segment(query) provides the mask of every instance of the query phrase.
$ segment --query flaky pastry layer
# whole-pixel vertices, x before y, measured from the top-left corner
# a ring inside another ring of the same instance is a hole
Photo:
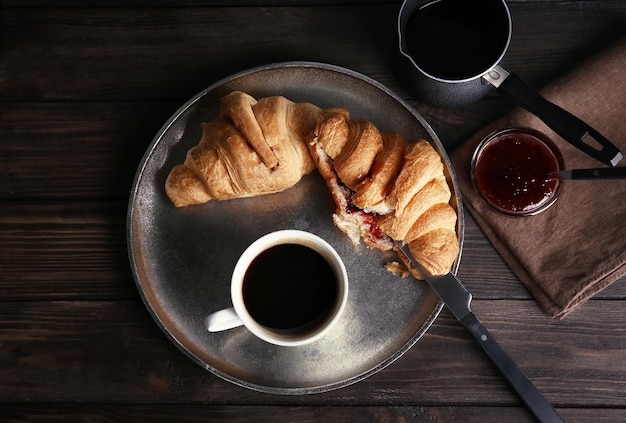
[[[237,91],[226,96],[221,100],[219,117],[203,125],[201,139],[198,145],[190,149],[183,164],[177,165],[169,173],[165,186],[166,193],[176,207],[203,203],[213,199],[222,200],[254,196],[282,191],[293,186],[306,174],[316,169],[305,142],[306,137],[322,119],[322,110],[309,103],[295,103],[281,96],[266,97],[258,101],[247,94]]]
[[[318,169],[326,181],[337,207],[333,216],[334,224],[349,236],[355,244],[363,242],[370,247],[385,251],[394,249],[393,240],[402,241],[408,244],[413,255],[433,274],[443,274],[450,271],[458,255],[459,243],[456,232],[457,214],[450,204],[451,192],[444,174],[444,167],[440,157],[431,144],[423,139],[411,144],[400,134],[393,132],[381,132],[370,122],[360,120],[352,121],[345,109],[331,113],[325,112],[324,120],[318,124],[309,138],[309,148]],[[391,264],[387,267],[396,271],[397,267]]]

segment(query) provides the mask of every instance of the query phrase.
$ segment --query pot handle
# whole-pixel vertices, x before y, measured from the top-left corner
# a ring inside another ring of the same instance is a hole
[[[545,99],[531,86],[520,77],[497,66],[482,77],[496,87],[500,91],[512,98],[521,106],[538,117],[564,139],[582,151],[601,162],[615,167],[624,156],[617,147],[593,128],[575,116]],[[600,150],[596,146],[601,146]]]

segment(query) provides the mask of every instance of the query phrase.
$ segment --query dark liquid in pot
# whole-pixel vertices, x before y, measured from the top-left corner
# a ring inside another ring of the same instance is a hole
[[[404,34],[406,50],[420,68],[431,76],[449,80],[457,80],[468,79],[483,74],[496,64],[507,45],[508,37],[508,16],[505,9],[498,2],[459,0],[443,0],[426,4],[418,9],[408,18]]]
[[[296,328],[313,329],[316,323],[321,323],[336,302],[338,294],[337,280],[333,269],[326,259],[315,250],[299,244],[282,244],[267,249],[254,259],[244,277],[243,296],[244,302],[251,316],[261,325],[274,329],[292,329]]]

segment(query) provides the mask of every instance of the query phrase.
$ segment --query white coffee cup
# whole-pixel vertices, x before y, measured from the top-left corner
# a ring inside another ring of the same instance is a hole
[[[283,346],[300,346],[316,341],[329,332],[339,319],[346,305],[348,293],[348,276],[343,262],[333,247],[320,237],[308,232],[297,230],[280,230],[263,236],[255,241],[243,252],[235,266],[231,280],[231,296],[233,307],[214,312],[205,318],[205,326],[211,332],[223,331],[243,325],[256,336],[270,343]]]

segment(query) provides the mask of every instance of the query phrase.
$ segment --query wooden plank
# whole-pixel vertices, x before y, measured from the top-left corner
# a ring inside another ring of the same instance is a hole
[[[50,299],[116,299],[139,298],[130,270],[126,246],[125,223],[126,204],[122,202],[102,203],[87,202],[67,203],[20,203],[0,204],[0,299],[4,301]]]
[[[81,421],[118,422],[123,421],[144,422],[223,422],[252,423],[256,422],[295,423],[314,422],[353,423],[358,421],[369,422],[401,422],[426,423],[436,421],[465,423],[470,422],[493,423],[532,423],[532,418],[524,408],[513,407],[429,406],[411,405],[365,406],[361,407],[341,406],[312,407],[308,406],[224,406],[175,404],[161,405],[149,405],[121,404],[117,405],[87,404],[50,405],[30,404],[28,405],[0,405],[0,414],[13,423],[46,423],[52,421]],[[580,423],[611,423],[621,421],[625,411],[618,409],[586,409],[568,408],[557,410],[566,421],[574,421]]]
[[[387,63],[391,60],[390,49],[397,6],[389,5],[365,6],[357,7],[280,7],[164,9],[155,8],[123,9],[8,9],[4,11],[3,24],[4,51],[0,59],[0,88],[6,101],[68,100],[98,99],[111,101],[120,100],[187,99],[205,87],[230,74],[259,65],[290,60],[313,60],[360,68],[371,67],[371,63]],[[371,29],[376,24],[390,27],[389,35],[374,38]]]
[[[413,405],[470,406],[480,404],[494,406],[522,406],[519,401],[472,340],[448,312],[443,312],[429,331],[410,351],[386,369],[357,384],[323,394],[307,396],[272,396],[241,388],[220,379],[192,362],[164,337],[139,301],[98,302],[60,301],[56,302],[3,302],[0,306],[0,403],[30,402],[111,403],[115,402],[154,403],[281,405]],[[626,330],[623,325],[626,302],[594,301],[565,321],[554,321],[547,317],[530,301],[475,301],[477,314],[512,357],[551,401],[558,398],[556,406],[579,407],[626,407],[626,399],[623,395],[626,370],[623,352],[626,347]]]
[[[172,0],[157,4],[144,0],[93,2],[34,0],[5,0],[0,11],[0,292],[0,417],[13,421],[319,421],[532,421],[520,402],[446,309],[419,343],[387,369],[355,385],[325,394],[301,397],[269,396],[228,384],[194,364],[165,337],[137,297],[125,252],[125,207],[131,181],[143,152],[160,126],[181,103],[222,76],[268,61],[303,59],[335,63],[368,74],[401,94],[431,122],[447,147],[452,148],[512,105],[494,93],[474,106],[452,111],[428,107],[406,91],[392,69],[395,14],[400,1],[345,1],[339,7],[329,0],[261,2],[257,0],[207,2]],[[626,277],[561,321],[547,318],[498,256],[470,217],[464,256],[459,274],[475,295],[474,311],[568,421],[622,421],[626,407],[625,329]],[[624,32],[625,2],[511,0],[515,32],[505,65],[540,87]]]
[[[121,299],[137,298],[137,292],[128,261],[126,242],[126,223],[127,201],[121,200],[106,202],[84,201],[62,202],[34,202],[26,201],[0,203],[0,299],[5,301],[44,300],[64,299],[72,300]],[[467,238],[458,274],[477,299],[532,299],[527,290],[509,270],[471,218],[467,216],[466,234]],[[596,295],[595,299],[626,299],[626,277],[608,289]]]
[[[0,103],[0,198],[8,199],[23,198],[83,198],[112,197],[127,198],[136,172],[145,151],[160,128],[182,103],[175,102],[89,103]]]
[[[192,8],[196,7],[237,6],[304,6],[337,4],[337,0],[213,0],[209,1],[203,0],[163,0],[159,1],[151,0],[97,0],[86,3],[80,0],[4,0],[2,4],[6,7],[34,8],[40,7],[69,8],[67,7],[112,8],[143,7],[187,7]],[[386,3],[400,5],[403,0],[342,0],[341,4],[357,4]],[[507,0],[508,4],[521,3],[538,3],[542,2],[546,3],[550,0]],[[585,3],[599,3],[592,0]]]
[[[296,6],[329,5],[336,4],[337,0],[213,0],[209,1],[203,0],[163,0],[159,1],[149,0],[101,0],[86,2],[79,0],[3,0],[4,7],[18,7],[22,8],[27,7],[33,8],[38,7],[50,7],[59,8],[78,7],[83,8],[87,7],[92,8],[117,8],[140,7],[192,7],[243,6]],[[369,4],[374,3],[378,4],[382,3],[399,4],[399,0],[342,0],[342,4]]]
[[[309,60],[333,63],[364,73],[395,89],[401,88],[392,68],[398,4],[377,4],[363,6],[283,7],[130,8],[126,9],[73,8],[55,9],[8,8],[3,11],[3,35],[0,59],[0,90],[5,101],[100,100],[114,101],[127,100],[186,99],[208,85],[234,72],[259,65],[289,60]],[[519,2],[511,5],[514,27],[514,35],[506,60],[507,67],[539,85],[543,85],[620,35],[626,15],[626,5],[622,2],[569,2]]]
[[[143,155],[154,137],[162,126],[185,101],[172,101],[147,102],[81,103],[40,102],[36,103],[0,103],[0,199],[49,199],[114,197],[123,198],[128,197],[134,177]],[[440,111],[424,107],[420,110],[439,134],[442,141],[451,149],[473,132],[497,117],[502,111],[502,101],[486,101],[470,110],[447,111],[445,121]]]
[[[239,60],[225,60],[222,65],[200,66],[215,74],[204,74],[185,89],[179,85],[194,80],[185,70],[173,77],[164,90],[145,75],[158,75],[160,67],[145,65],[157,55],[170,66],[177,62],[170,56],[145,50],[153,43],[148,39],[161,31],[183,32],[184,10],[173,28],[165,20],[166,11],[149,11],[133,17],[134,11],[119,11],[124,17],[119,25],[130,25],[131,21],[145,22],[144,39],[139,41],[129,35],[129,43],[139,43],[119,53],[110,36],[90,36],[88,31],[109,32],[107,15],[101,10],[77,9],[54,13],[17,9],[9,13],[6,41],[7,48],[0,57],[0,85],[5,101],[28,98],[47,101],[54,90],[70,90],[74,93],[52,94],[53,98],[77,100],[118,97],[118,82],[130,78],[140,78],[141,82],[122,87],[124,98],[150,97],[178,99],[154,102],[74,103],[0,103],[0,194],[0,198],[41,198],[115,196],[126,196],[140,158],[154,135],[171,114],[190,96],[219,78],[244,67]],[[495,95],[467,108],[454,110],[435,109],[417,102],[402,88],[389,65],[388,56],[382,56],[363,65],[368,74],[391,86],[420,111],[437,132],[447,148],[451,150],[478,129],[507,111],[512,105]],[[528,74],[535,80],[548,79],[553,71],[538,78],[533,77],[533,67],[565,67],[586,55],[589,42],[597,49],[602,44],[597,40],[579,41],[570,46],[557,45],[558,54],[530,58],[524,50],[540,41],[521,38],[518,48],[512,45],[511,59],[520,62],[512,65],[524,76]],[[106,70],[101,59],[92,57],[98,50],[93,43],[103,46],[104,55],[108,51],[117,56],[107,58],[106,63],[116,68]],[[308,36],[293,42],[289,49],[312,51],[307,46],[315,41]],[[186,41],[183,50],[203,48],[202,37]],[[81,66],[94,66],[81,78],[69,81],[67,75],[74,75]],[[592,14],[592,20],[603,21],[609,11],[602,8]],[[574,26],[573,10],[560,10],[551,13],[569,15],[568,26]],[[344,48],[351,51],[362,47],[348,44],[334,48],[340,56]],[[147,96],[136,88],[148,83],[151,93]],[[313,12],[313,18],[323,20],[322,12]],[[78,64],[70,66],[70,57],[77,57]],[[180,43],[184,34],[170,36]],[[616,4],[615,19],[623,15]],[[49,55],[66,55],[65,59],[57,60]],[[184,69],[197,69],[190,61]],[[50,75],[56,65],[59,74]],[[125,51],[135,51],[136,57]],[[85,90],[85,84],[95,84]],[[104,88],[108,93],[96,92]]]

